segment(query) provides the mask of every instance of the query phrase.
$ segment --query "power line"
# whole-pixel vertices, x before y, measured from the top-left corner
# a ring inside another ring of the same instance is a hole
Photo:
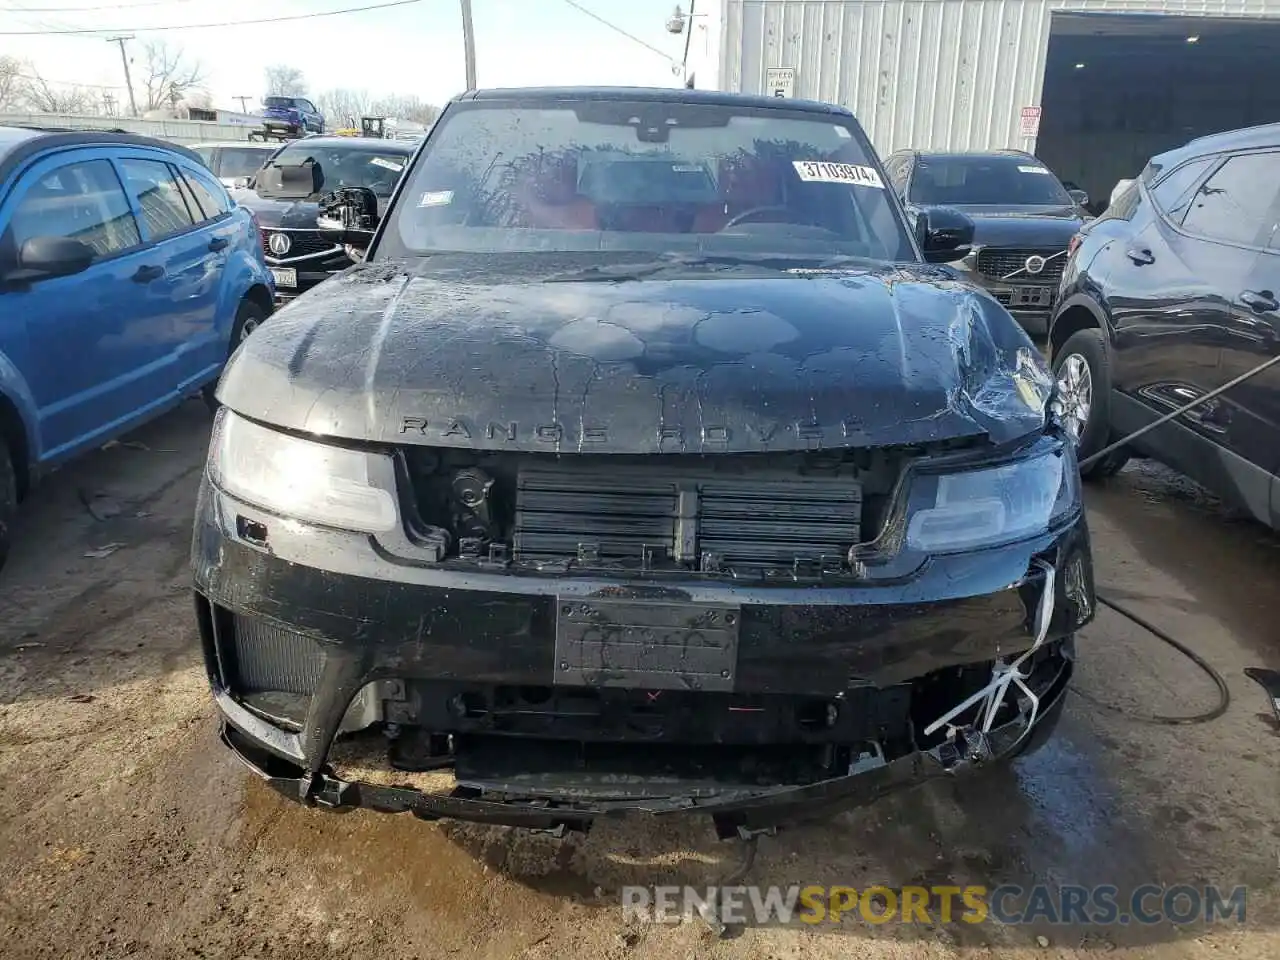
[[[248,20],[162,26],[83,28],[17,31],[0,31],[0,36],[94,35],[124,30],[132,33],[178,31],[221,28],[295,21],[376,10],[419,3],[423,0],[392,0],[386,2],[364,6],[294,15]]]
[[[647,42],[604,18],[573,0],[564,0],[567,4],[595,20],[606,27],[657,54],[672,64],[677,63],[671,56],[657,47]]]
[[[126,4],[79,6],[37,7],[15,7],[7,6],[0,9],[0,13],[12,13],[16,14],[62,12],[86,12],[126,10],[188,2],[194,2],[194,0],[143,0],[141,2]]]

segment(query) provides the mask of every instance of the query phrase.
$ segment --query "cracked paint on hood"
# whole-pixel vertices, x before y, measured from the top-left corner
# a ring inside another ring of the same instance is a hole
[[[354,267],[289,304],[251,335],[227,367],[218,399],[241,414],[283,428],[352,440],[493,449],[627,454],[768,451],[915,443],[969,436],[1004,443],[1043,428],[1051,381],[1041,355],[1001,306],[982,292],[926,266],[792,271],[754,266],[724,270],[679,265],[635,279],[576,280],[545,258],[510,255],[371,262]]]

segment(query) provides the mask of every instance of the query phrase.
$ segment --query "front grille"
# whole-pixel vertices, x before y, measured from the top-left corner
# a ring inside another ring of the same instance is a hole
[[[561,466],[523,466],[518,474],[514,552],[516,560],[554,560],[672,562],[709,572],[727,568],[787,568],[810,563],[838,569],[860,535],[862,497],[859,483],[847,476],[809,476],[768,471],[765,475],[723,474],[711,469],[617,468]]]
[[[1029,283],[1049,283],[1056,284],[1060,281],[1067,258],[1064,249],[1042,248],[1013,249],[999,248],[986,248],[979,251],[976,262],[976,269],[979,274],[994,280],[1001,280],[1016,271],[1021,271],[1007,281],[1014,284]],[[1040,256],[1046,260],[1042,270],[1034,275],[1026,270],[1026,261],[1033,256]]]
[[[264,255],[271,260],[289,260],[319,255],[332,251],[336,245],[332,240],[327,239],[317,232],[308,231],[276,231],[264,230],[262,234],[262,244]],[[291,243],[290,249],[279,257],[270,250],[270,239],[275,232],[279,232],[290,239]]]
[[[232,619],[231,652],[234,662],[231,668],[233,689],[237,696],[265,692],[276,692],[308,696],[312,694],[319,682],[324,664],[322,644],[312,638],[267,624],[257,619],[236,615]]]

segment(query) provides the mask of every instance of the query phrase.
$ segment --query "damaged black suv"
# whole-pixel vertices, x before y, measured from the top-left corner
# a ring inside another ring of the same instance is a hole
[[[1093,615],[1093,572],[1073,448],[1047,412],[1052,383],[1040,354],[1002,306],[935,265],[962,256],[973,227],[922,216],[912,232],[859,123],[841,107],[690,90],[473,91],[449,103],[382,214],[359,187],[326,198],[325,228],[368,251],[365,261],[298,297],[244,343],[227,367],[195,522],[193,558],[198,623],[225,744],[276,788],[301,801],[560,830],[624,811],[705,811],[728,836],[770,827],[802,812],[866,801],[888,789],[1018,754],[1042,742],[1061,711],[1077,629]],[[280,171],[306,193],[312,173]]]

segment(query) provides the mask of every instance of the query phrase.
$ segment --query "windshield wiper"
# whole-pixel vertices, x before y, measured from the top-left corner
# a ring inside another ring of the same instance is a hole
[[[623,282],[644,279],[671,272],[692,268],[730,271],[734,270],[751,269],[779,273],[816,270],[835,270],[842,267],[865,268],[884,265],[866,257],[842,256],[815,261],[815,257],[765,255],[721,255],[710,256],[689,256],[673,255],[654,261],[631,264],[595,265],[584,269],[546,277],[542,282]]]
[[[713,258],[695,256],[689,257],[671,256],[660,260],[629,264],[593,265],[583,269],[546,277],[542,282],[621,282],[637,280],[688,267],[701,267],[716,262]]]

